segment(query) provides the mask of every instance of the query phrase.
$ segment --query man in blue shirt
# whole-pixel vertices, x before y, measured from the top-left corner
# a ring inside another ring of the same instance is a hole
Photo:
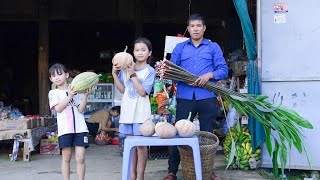
[[[177,45],[172,52],[170,61],[174,63],[199,77],[196,81],[190,84],[187,84],[183,82],[177,82],[177,109],[176,120],[187,119],[189,112],[192,112],[192,120],[198,112],[200,125],[200,130],[203,131],[213,132],[214,126],[214,122],[216,119],[218,108],[217,98],[215,94],[201,87],[209,81],[216,82],[227,77],[228,73],[228,68],[222,53],[220,46],[216,43],[204,38],[203,36],[206,29],[204,18],[198,14],[192,14],[187,21],[188,26],[187,28],[191,38],[188,40]],[[168,160],[169,167],[168,169],[169,173],[163,180],[172,180],[176,179],[176,174],[180,161],[180,157],[179,152],[176,146],[171,146],[169,149],[169,162]],[[213,174],[212,179],[216,180],[221,179]]]

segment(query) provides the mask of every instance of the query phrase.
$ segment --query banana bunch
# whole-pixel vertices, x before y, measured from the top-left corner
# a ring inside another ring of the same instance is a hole
[[[234,139],[236,146],[236,150],[234,155],[235,157],[232,166],[235,169],[248,170],[250,166],[249,165],[249,159],[254,157],[257,161],[258,160],[260,159],[261,149],[256,149],[255,153],[252,151],[251,140],[251,134],[250,136],[249,131],[246,127],[242,127],[240,131],[236,127],[232,127],[228,132],[223,143],[223,147],[226,158],[225,158],[227,162],[229,161],[231,150],[232,138]]]

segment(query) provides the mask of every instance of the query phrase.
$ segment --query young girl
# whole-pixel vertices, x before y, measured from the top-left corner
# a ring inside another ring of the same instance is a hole
[[[70,180],[70,162],[72,155],[72,147],[75,147],[76,160],[77,166],[78,180],[84,180],[85,174],[85,159],[84,161],[85,147],[89,146],[87,134],[88,133],[88,129],[86,125],[84,117],[82,113],[85,109],[86,104],[88,95],[94,90],[91,87],[86,93],[82,94],[78,94],[72,89],[74,87],[68,88],[67,83],[67,79],[69,75],[64,65],[60,64],[54,64],[49,70],[50,78],[51,82],[57,86],[57,89],[51,90],[49,92],[49,103],[50,109],[57,111],[57,116],[58,136],[59,146],[62,150],[62,161],[61,168],[63,176],[65,180]]]
[[[141,135],[139,132],[139,128],[143,122],[151,116],[151,108],[149,99],[149,95],[154,83],[155,77],[155,70],[147,62],[150,57],[152,53],[152,46],[151,42],[147,39],[142,37],[137,39],[134,43],[134,50],[133,52],[135,60],[135,63],[123,70],[118,74],[119,69],[113,66],[113,75],[115,84],[118,89],[123,95],[121,105],[121,111],[119,123],[119,132],[127,136],[132,135]],[[131,166],[130,179],[135,180],[137,179],[142,180],[144,179],[144,174],[147,158],[147,147],[138,147],[133,149],[132,162]]]

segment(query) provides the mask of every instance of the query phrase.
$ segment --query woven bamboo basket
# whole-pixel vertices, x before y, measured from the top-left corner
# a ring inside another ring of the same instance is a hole
[[[200,150],[202,169],[202,179],[205,180],[210,180],[212,175],[214,163],[214,161],[217,149],[219,144],[219,140],[217,136],[212,133],[203,131],[197,131],[195,134],[198,136],[199,140]],[[189,146],[178,146],[178,147],[180,154],[183,176],[184,180],[196,180],[193,155],[192,148]]]

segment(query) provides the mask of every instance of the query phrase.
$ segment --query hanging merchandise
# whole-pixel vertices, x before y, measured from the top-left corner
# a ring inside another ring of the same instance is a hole
[[[16,161],[18,155],[19,149],[19,140],[18,139],[14,139],[13,149],[12,152],[11,161]]]
[[[170,97],[170,100],[169,105],[170,103],[168,110],[174,115],[176,115],[176,107],[177,103],[176,99],[176,95],[173,95],[171,99]]]
[[[232,106],[234,105],[230,104],[228,109],[229,109],[226,119],[227,127],[230,128],[232,127],[237,123],[238,119],[238,115],[237,110]]]
[[[166,94],[163,90],[162,92],[157,93],[157,96],[158,108],[163,108],[163,105],[167,103],[165,101],[169,100],[168,99]]]
[[[155,80],[154,87],[153,86],[154,90],[153,97],[156,97],[158,93],[159,93],[163,90],[164,86],[163,88],[163,82],[159,79],[157,80]]]

